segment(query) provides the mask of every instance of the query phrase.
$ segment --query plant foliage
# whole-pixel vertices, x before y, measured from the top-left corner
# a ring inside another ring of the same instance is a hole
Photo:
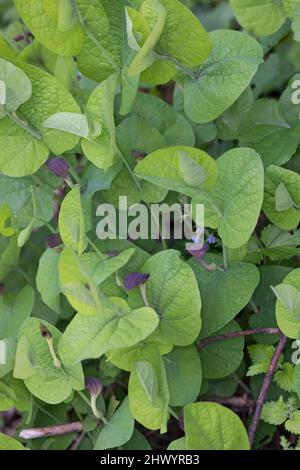
[[[300,437],[300,367],[297,341],[300,337],[300,163],[300,99],[300,0],[233,0],[227,1],[163,0],[1,0],[0,5],[0,426],[0,450],[125,449],[206,450],[299,449],[295,436]],[[118,209],[119,196],[127,196],[129,205],[163,203],[167,208],[175,203],[205,206],[204,249],[186,250],[185,240],[164,239],[161,226],[156,240],[121,237],[99,240],[97,205],[107,203]],[[80,421],[80,439],[72,427],[69,433],[34,439],[29,429]]]

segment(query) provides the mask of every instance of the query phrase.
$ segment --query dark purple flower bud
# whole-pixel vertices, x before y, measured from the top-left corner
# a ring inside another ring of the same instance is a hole
[[[132,152],[132,156],[138,160],[143,160],[147,155],[148,154],[138,150],[133,150]]]
[[[45,325],[41,324],[40,325],[40,330],[42,337],[46,339],[50,339],[52,338],[52,334],[51,333]]]
[[[148,273],[144,273],[135,272],[128,274],[124,280],[124,285],[127,291],[131,290],[136,287],[146,283],[150,276],[150,274]]]
[[[14,38],[14,41],[19,42],[23,40],[24,40],[24,35],[22,34],[18,34],[20,35],[16,35]]]
[[[25,40],[28,45],[29,43],[28,38],[33,37],[33,35],[30,31],[26,31],[26,32],[23,33],[25,34],[20,34],[15,36],[14,39],[14,41],[19,42],[23,40]]]
[[[99,396],[103,389],[103,386],[97,378],[93,377],[88,377],[86,378],[85,379],[85,385],[86,389],[90,392],[90,394],[95,396],[95,397]]]
[[[60,157],[55,157],[48,160],[46,164],[48,169],[57,176],[60,177],[65,178],[68,176],[69,166],[68,162],[64,159]]]
[[[179,413],[179,418],[178,422],[180,429],[184,432],[185,432],[184,423],[184,413],[182,408]]]
[[[216,243],[216,239],[214,235],[210,235],[210,237],[208,239],[208,243],[209,245],[214,244]]]
[[[63,243],[61,238],[59,234],[51,234],[47,237],[47,241],[48,247],[52,249],[57,247],[61,245]]]
[[[0,283],[0,296],[3,296],[5,292],[5,285],[2,283]]]
[[[108,251],[106,254],[108,258],[110,258],[115,257],[119,255],[119,252],[117,251]]]
[[[197,250],[188,250],[189,253],[199,262],[200,262],[204,259],[203,258],[208,251],[209,250],[209,246],[208,243],[205,243],[201,249]]]

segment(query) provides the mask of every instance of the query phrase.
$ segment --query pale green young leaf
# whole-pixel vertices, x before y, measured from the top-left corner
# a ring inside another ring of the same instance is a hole
[[[96,122],[100,125],[102,130],[100,135],[93,140],[82,139],[81,143],[83,151],[87,158],[95,165],[99,168],[106,170],[113,165],[116,160],[115,127],[114,118],[114,99],[116,90],[117,80],[116,74],[112,76],[96,87],[89,97],[86,110],[87,114]]]
[[[197,194],[200,191],[187,183],[185,179],[187,171],[190,172],[187,168],[188,164],[190,169],[191,165],[197,166],[198,173],[202,175],[201,182],[198,176],[197,184],[205,189],[209,189],[213,187],[216,182],[218,173],[215,161],[205,152],[191,147],[170,147],[165,149],[159,150],[154,152],[138,163],[135,169],[135,173],[140,177],[152,183],[170,190],[183,193],[192,196]],[[184,161],[184,176],[182,173],[182,161]],[[208,176],[204,179],[204,174]]]
[[[160,2],[167,11],[167,18],[165,27],[159,41],[159,49],[168,56],[175,59],[185,66],[192,67],[196,67],[202,64],[207,58],[211,51],[211,39],[199,20],[187,7],[177,0],[159,0]]]
[[[15,360],[16,348],[16,340],[12,338],[3,338],[2,333],[0,343],[2,348],[4,348],[6,357],[5,360],[5,364],[0,364],[0,378],[5,377],[14,369]]]
[[[0,162],[0,171],[6,175],[19,177],[34,174],[47,159],[50,149],[53,153],[60,154],[75,147],[78,141],[78,137],[55,130],[43,128],[42,124],[49,116],[61,111],[75,113],[80,112],[78,105],[73,97],[57,79],[38,67],[18,62],[18,67],[23,70],[31,81],[32,87],[32,95],[30,99],[20,106],[14,118],[6,117],[0,121]]]
[[[173,350],[173,346],[169,344],[162,342],[153,335],[153,336],[147,338],[147,341],[140,343],[129,348],[117,349],[110,351],[106,353],[108,360],[116,366],[123,370],[129,371],[131,372],[135,367],[136,362],[137,362],[142,351],[146,348],[158,348],[160,355],[164,356],[168,354]],[[165,364],[165,368],[167,369],[167,364]]]
[[[166,432],[166,428],[168,419],[168,413],[169,393],[167,383],[166,374],[163,361],[158,351],[155,347],[148,347],[142,351],[138,357],[138,361],[146,361],[150,363],[157,377],[157,395],[155,400],[151,401],[148,396],[141,382],[137,372],[134,368],[130,375],[128,390],[130,409],[135,419],[144,426],[153,430],[160,429],[162,433]]]
[[[81,256],[77,256],[72,250],[66,249],[62,252],[59,262],[59,278],[60,286],[72,306],[80,313],[87,315],[93,315],[99,313],[104,313],[102,302],[102,298],[97,288],[102,283],[112,274],[116,273],[120,269],[127,264],[134,253],[134,249],[130,248],[121,252],[118,256],[112,257],[103,255],[101,259],[98,253],[87,253]]]
[[[299,290],[292,285],[287,283],[283,283],[278,285],[272,289],[278,300],[284,307],[286,309],[292,314],[296,315],[299,310],[300,314],[300,294]]]
[[[100,83],[108,78],[115,72],[119,72],[123,59],[124,49],[126,54],[126,46],[130,50],[126,43],[126,30],[124,6],[124,2],[113,2],[110,0],[76,0],[80,22],[85,33],[84,38],[83,45],[77,58],[78,67],[85,76]]]
[[[133,59],[129,67],[128,74],[130,76],[139,74],[148,68],[154,63],[156,59],[153,52],[163,32],[166,22],[167,16],[167,12],[166,10],[159,0],[145,0],[141,6],[141,15],[146,14],[146,21],[149,15],[151,18],[151,29],[149,34]]]
[[[16,111],[20,106],[22,104],[29,100],[32,94],[32,87],[31,82],[27,75],[22,70],[6,60],[0,57],[0,76],[1,90],[0,113],[0,118],[5,116],[6,112]]]
[[[16,362],[14,372],[14,377],[23,379],[26,386],[33,395],[49,404],[55,404],[60,403],[68,398],[73,389],[81,391],[84,387],[83,372],[80,364],[69,367],[66,363],[59,368],[55,366],[46,340],[41,333],[41,322],[49,330],[52,336],[54,350],[57,354],[58,343],[62,335],[58,329],[44,321],[34,318],[30,318],[23,324],[18,341],[16,356]]]
[[[83,315],[77,314],[68,325],[63,335],[59,345],[59,351],[63,361],[69,364],[75,364],[85,359],[95,359],[106,353],[107,351],[122,348],[128,348],[144,340],[157,328],[159,321],[158,317],[152,308],[146,307],[132,310],[124,300],[120,298],[112,298],[110,301],[106,300],[104,312],[93,315]],[[76,349],[73,346],[76,342]]]
[[[300,211],[297,206],[300,206],[300,177],[297,173],[281,167],[273,165],[270,165],[267,169],[265,175],[265,181],[264,196],[263,209],[269,220],[281,229],[286,230],[294,229],[298,226],[300,219]],[[290,208],[283,212],[278,212],[276,209],[276,200],[275,196],[277,188],[281,183],[284,184],[288,192],[294,203],[293,207]]]
[[[34,218],[33,218],[27,227],[26,227],[19,233],[18,238],[18,247],[21,248],[26,244],[30,237],[32,233],[34,227],[36,223],[36,219]]]
[[[66,56],[75,55],[80,51],[83,40],[83,32],[78,20],[72,0],[46,0],[42,2],[39,0],[13,0],[21,16],[36,38],[46,47],[57,54]]]
[[[62,203],[59,215],[59,220],[58,222],[60,235],[65,245],[77,251],[80,256],[86,249],[87,245],[85,230],[84,216],[82,207],[80,189],[79,187],[75,187],[66,195]]]
[[[87,119],[85,115],[73,113],[59,112],[48,117],[43,123],[43,127],[51,129],[54,129],[65,132],[84,138],[88,138],[90,131]]]
[[[41,295],[43,301],[47,306],[55,311],[55,312],[60,313],[61,309],[60,301],[60,297],[61,289],[59,284],[58,273],[58,267],[59,259],[60,255],[55,250],[48,248],[42,255],[39,261],[39,265],[36,278],[37,289]]]
[[[135,365],[135,370],[138,376],[140,382],[147,396],[148,400],[153,404],[157,398],[158,392],[158,382],[156,372],[151,363],[147,361],[137,361]]]
[[[300,337],[300,294],[299,289],[300,273],[300,269],[295,269],[289,273],[280,285],[276,286],[273,290],[277,298],[275,314],[278,325],[282,332],[288,337],[296,339]]]
[[[283,212],[292,208],[296,205],[295,204],[292,199],[284,183],[280,183],[276,190],[275,195],[275,208],[277,212]]]

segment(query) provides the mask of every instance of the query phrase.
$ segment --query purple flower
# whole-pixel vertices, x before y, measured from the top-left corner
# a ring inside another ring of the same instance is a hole
[[[93,377],[88,377],[86,378],[85,379],[85,385],[86,389],[90,392],[90,394],[95,396],[95,397],[99,396],[103,389],[103,386],[97,378]]]
[[[214,244],[216,243],[216,239],[214,235],[210,235],[210,237],[208,239],[208,244]]]
[[[23,41],[24,38],[25,40],[31,37],[33,37],[32,33],[30,32],[32,31],[25,31],[25,33],[23,34],[18,34],[18,35],[14,37],[14,41],[18,42]]]
[[[210,244],[206,243],[202,246],[202,248],[198,250],[188,250],[189,253],[199,262],[200,262],[204,259],[203,258],[208,251],[209,249],[209,245]]]
[[[151,274],[147,273],[131,272],[133,273],[128,274],[124,280],[124,285],[127,291],[129,291],[136,287],[146,283],[150,276],[150,275]]]
[[[119,252],[117,251],[108,251],[106,254],[108,258],[110,258],[115,257],[119,255]]]
[[[198,226],[196,229],[195,235],[193,235],[192,239],[191,239],[193,243],[197,244],[200,243],[202,236],[204,233],[204,228]]]
[[[49,159],[46,163],[48,169],[57,176],[60,177],[65,178],[68,176],[69,166],[68,162],[64,159],[61,157],[56,157]]]
[[[142,152],[138,150],[133,150],[132,152],[132,156],[138,160],[143,160],[147,155],[147,153]]]
[[[63,243],[61,238],[59,234],[51,234],[47,237],[47,241],[48,247],[52,249],[57,247],[61,245]]]

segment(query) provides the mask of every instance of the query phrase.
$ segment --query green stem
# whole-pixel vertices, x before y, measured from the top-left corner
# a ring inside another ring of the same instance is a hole
[[[83,424],[84,420],[84,419],[80,412],[76,409],[76,407],[72,401],[72,403],[73,409],[75,413],[79,419]],[[94,445],[93,435],[92,437],[92,435],[90,431],[89,431],[86,433],[89,438]]]
[[[179,419],[178,415],[169,407],[168,410],[171,415],[178,421]]]
[[[53,342],[53,337],[47,339],[46,338],[49,349],[49,350],[53,359],[54,366],[59,369],[61,369],[62,365],[61,361],[58,358],[55,352]]]
[[[249,303],[255,314],[261,313],[260,312],[260,311],[256,304],[255,303],[253,299],[251,299]]]
[[[93,412],[94,416],[105,424],[108,424],[108,422],[101,411],[97,409],[97,403],[96,405],[97,397],[98,396],[92,395],[91,397],[91,401],[90,405]]]
[[[28,284],[33,285],[33,282],[32,281],[26,273],[18,266],[16,269],[19,274],[25,279]]]
[[[81,185],[81,180],[79,176],[76,171],[75,171],[73,167],[70,166],[69,169],[69,171],[71,175],[78,184]]]
[[[70,189],[74,189],[75,186],[69,177],[67,177],[66,176],[65,181],[70,188]]]
[[[179,62],[176,58],[172,57],[167,54],[159,54],[155,52],[152,53],[159,59],[162,60],[168,60],[172,62],[175,66],[187,75],[194,80],[196,80],[199,78],[197,74],[191,69],[186,67]]]
[[[7,116],[20,127],[27,132],[40,141],[42,141],[42,135],[35,130],[30,127],[27,122],[23,121],[19,118],[15,112],[9,112],[8,111]]]
[[[85,392],[79,391],[77,391],[78,394],[86,404],[90,407],[91,405],[89,400],[84,393]]]
[[[146,289],[146,283],[139,285],[140,289],[141,295],[145,306],[148,307],[150,307],[150,305],[147,298]]]
[[[229,270],[228,269],[228,259],[227,250],[223,242],[222,241],[223,257],[223,262],[225,271]]]
[[[131,176],[139,191],[142,191],[143,188],[142,187],[136,176],[131,168],[124,155],[119,151],[120,156],[123,162]]]
[[[37,409],[50,418],[57,423],[59,424],[62,422],[59,419],[52,414],[46,410],[36,402],[34,400],[34,405],[35,405]]]
[[[87,236],[86,237],[86,238],[89,244],[95,251],[98,255],[103,262],[105,260],[105,256],[101,253],[94,242]]]
[[[102,420],[104,424],[107,424],[107,420],[106,419],[101,412],[101,415],[100,413],[97,409],[97,414],[100,416],[97,416],[95,415],[93,407],[95,407],[95,400],[91,400],[91,402],[82,391],[79,391],[77,392],[79,395],[88,406],[92,409],[93,413],[98,419]]]

